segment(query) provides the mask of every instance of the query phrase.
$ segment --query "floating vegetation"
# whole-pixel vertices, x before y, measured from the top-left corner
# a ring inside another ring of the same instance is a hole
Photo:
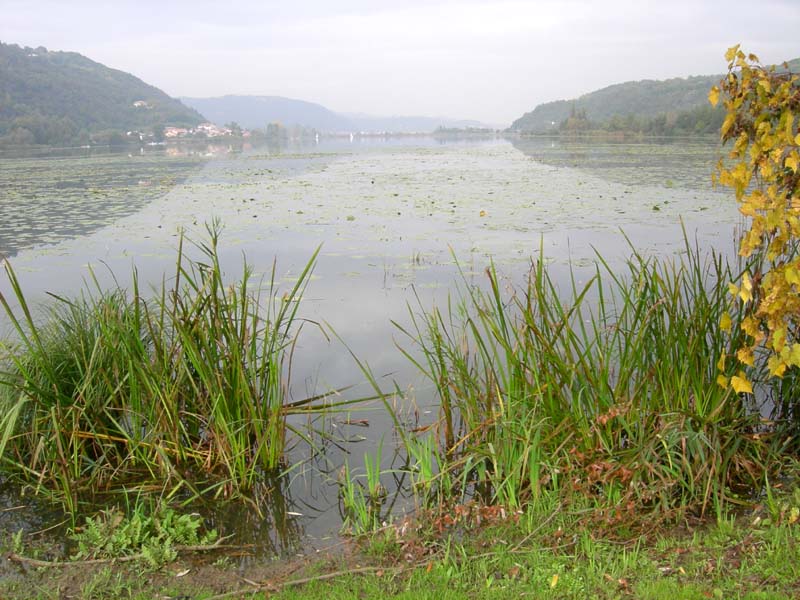
[[[160,197],[204,163],[202,159],[189,156],[171,157],[152,153],[133,155],[124,154],[95,154],[88,156],[32,157],[21,158],[5,157],[0,162],[0,193],[4,201],[0,204],[0,220],[4,225],[4,232],[0,234],[0,254],[9,256],[26,248],[45,243],[51,244],[66,239],[88,234],[114,220],[135,212],[154,199]]]

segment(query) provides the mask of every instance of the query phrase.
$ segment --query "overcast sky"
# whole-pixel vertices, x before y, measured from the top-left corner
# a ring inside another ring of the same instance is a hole
[[[0,0],[0,42],[76,51],[106,65],[129,72],[175,96],[216,96],[228,94],[278,95],[318,102],[336,111],[389,115],[421,115],[472,118],[499,125],[508,123],[541,102],[572,97],[614,83],[631,80],[717,73],[725,70],[724,50],[737,42],[769,63],[800,57],[800,0],[666,0],[459,1],[451,0],[156,0]]]

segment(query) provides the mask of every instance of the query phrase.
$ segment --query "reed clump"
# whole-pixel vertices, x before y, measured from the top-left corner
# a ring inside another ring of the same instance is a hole
[[[229,285],[224,280],[218,252],[220,225],[208,225],[208,242],[194,244],[201,257],[192,260],[185,252],[185,240],[181,235],[174,277],[163,281],[150,297],[144,298],[135,270],[131,289],[102,290],[95,277],[81,296],[73,300],[58,296],[45,319],[35,319],[10,264],[4,263],[16,306],[0,295],[0,301],[14,329],[13,339],[4,343],[1,383],[0,453],[6,471],[38,491],[48,490],[74,511],[82,494],[152,486],[163,491],[185,487],[221,496],[234,496],[251,490],[267,474],[282,469],[291,413],[321,409],[320,397],[289,403],[285,371],[298,328],[297,308],[315,262],[315,252],[290,290],[279,290],[274,264],[269,280],[254,281],[252,269],[246,262],[239,282]]]
[[[554,492],[567,501],[587,501],[610,521],[625,521],[633,515],[672,517],[691,511],[701,513],[743,500],[761,488],[774,463],[775,440],[761,418],[752,395],[738,394],[716,382],[720,371],[731,376],[730,358],[740,345],[735,326],[728,333],[719,324],[729,304],[728,284],[739,276],[720,255],[704,255],[688,243],[682,258],[647,258],[635,252],[621,275],[599,257],[593,278],[580,286],[573,277],[569,290],[558,289],[541,259],[533,265],[523,289],[504,293],[495,268],[487,269],[488,289],[463,284],[458,297],[443,308],[411,309],[411,326],[398,326],[421,353],[403,350],[432,383],[442,405],[432,439],[408,439],[413,481],[424,497],[436,503],[478,493],[486,501],[512,507],[529,505]]]

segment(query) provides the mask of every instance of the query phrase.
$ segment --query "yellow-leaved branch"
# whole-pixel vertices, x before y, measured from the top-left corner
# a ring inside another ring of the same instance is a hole
[[[755,354],[765,354],[771,376],[781,376],[790,366],[800,367],[800,256],[797,251],[800,238],[800,133],[800,86],[797,75],[790,73],[786,67],[762,66],[755,55],[743,53],[737,45],[727,51],[728,73],[709,93],[709,101],[716,106],[721,100],[727,114],[721,129],[722,142],[733,143],[727,160],[720,160],[715,175],[715,181],[734,190],[740,211],[748,220],[738,253],[748,260],[748,268],[737,283],[731,285],[733,311],[741,317],[739,327],[744,334],[745,346],[738,351],[735,358],[743,365],[753,366]],[[737,393],[752,392],[751,382],[741,370],[735,377],[719,377],[720,385],[731,385]],[[725,319],[722,327],[730,327],[730,319]]]

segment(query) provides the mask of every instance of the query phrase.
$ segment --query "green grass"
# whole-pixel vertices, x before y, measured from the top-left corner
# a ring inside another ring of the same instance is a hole
[[[482,527],[454,531],[451,537],[425,531],[396,540],[394,549],[379,534],[376,539],[383,557],[375,566],[387,565],[382,575],[344,575],[332,582],[313,583],[298,590],[287,589],[276,598],[300,599],[324,596],[330,598],[362,597],[367,598],[492,598],[515,597],[550,598],[637,598],[660,599],[685,598],[795,598],[800,591],[800,528],[796,522],[762,524],[765,511],[744,516],[730,517],[689,530],[678,528],[651,530],[647,536],[619,541],[604,536],[608,531],[586,529],[579,511],[563,510],[552,496],[547,511],[529,509],[518,519]],[[427,553],[411,563],[401,557],[413,547],[425,547]],[[390,570],[397,563],[408,567],[399,574]]]
[[[619,540],[607,531],[585,529],[580,510],[564,510],[556,494],[549,494],[536,510],[530,509],[513,518],[480,525],[467,521],[439,532],[437,519],[419,520],[405,529],[400,526],[374,534],[355,554],[290,564],[281,575],[266,575],[256,567],[225,567],[218,557],[210,557],[202,567],[196,558],[172,563],[146,576],[128,566],[80,565],[30,574],[23,587],[8,580],[0,583],[0,594],[8,598],[50,598],[58,585],[70,580],[75,598],[146,598],[187,595],[200,600],[240,589],[244,597],[300,600],[308,598],[487,598],[526,597],[548,599],[597,599],[640,598],[654,600],[692,598],[791,599],[800,594],[800,525],[795,521],[769,521],[769,511],[765,508],[688,528],[681,526],[651,530],[646,535]],[[270,588],[270,594],[254,593],[253,587],[242,583],[240,574],[250,581],[260,581]],[[176,576],[190,566],[197,575]],[[793,502],[791,494],[781,495],[781,502]],[[77,582],[72,580],[79,569],[85,573]]]
[[[221,497],[241,496],[250,492],[269,474],[283,472],[287,436],[309,440],[308,433],[287,423],[288,414],[334,409],[323,397],[290,402],[287,397],[287,364],[300,326],[297,311],[316,258],[315,252],[290,289],[278,289],[274,265],[269,281],[253,281],[251,267],[245,262],[241,278],[232,285],[225,281],[218,256],[219,225],[208,226],[209,241],[195,244],[200,258],[187,258],[181,237],[174,276],[145,299],[134,270],[132,289],[101,290],[97,282],[76,299],[57,297],[44,321],[34,317],[14,272],[6,261],[5,267],[15,298],[0,301],[15,330],[16,338],[4,344],[1,355],[5,356],[0,375],[0,452],[5,470],[33,489],[51,493],[73,512],[84,495],[126,489],[154,489],[173,494],[181,490]]]

